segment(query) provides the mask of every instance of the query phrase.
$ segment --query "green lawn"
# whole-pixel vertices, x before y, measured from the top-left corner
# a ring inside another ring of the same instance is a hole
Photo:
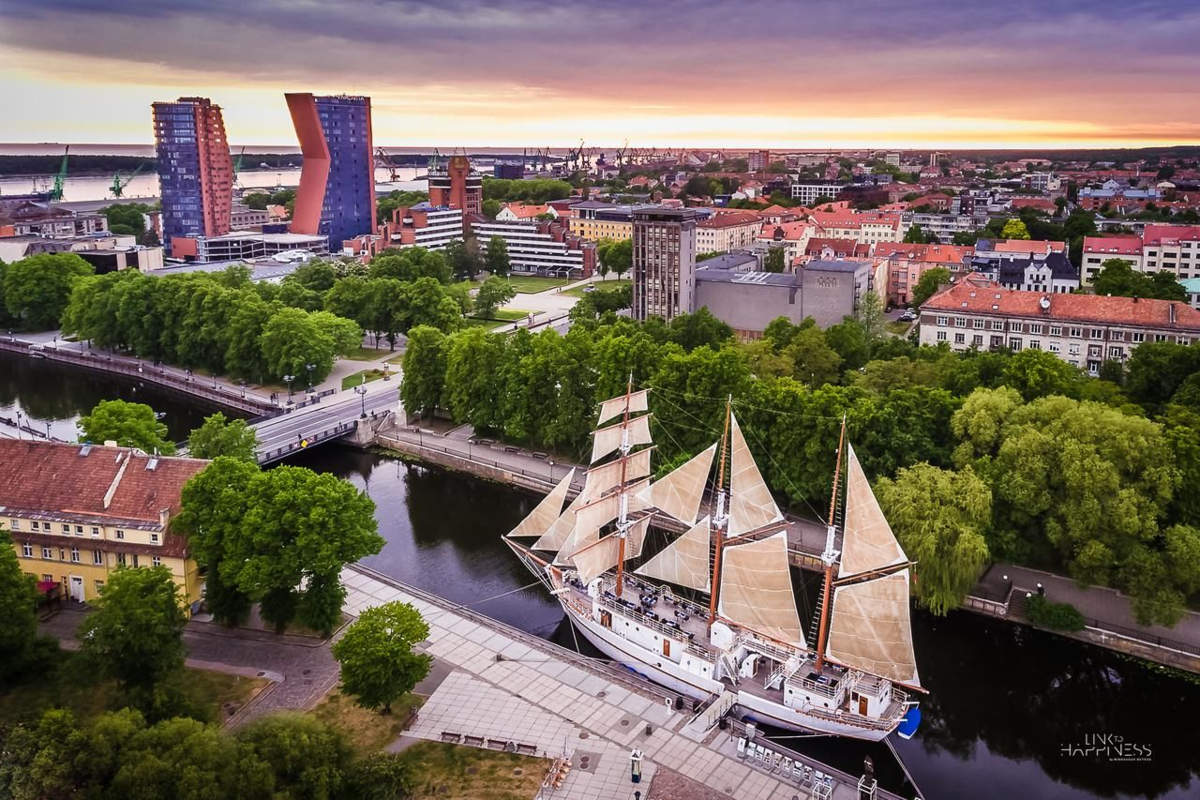
[[[423,740],[402,751],[400,758],[411,765],[413,773],[417,778],[413,800],[477,800],[482,797],[491,800],[527,800],[536,794],[549,766],[548,762],[540,758]]]
[[[885,327],[889,332],[899,336],[905,336],[913,323],[898,320],[894,320],[886,323]]]
[[[32,681],[0,691],[0,724],[36,719],[44,711],[55,707],[70,709],[79,721],[86,722],[107,711],[120,709],[129,703],[112,681],[91,681],[83,670],[77,655],[64,652],[55,671]],[[264,678],[250,678],[187,668],[175,683],[190,705],[213,721],[219,722],[231,716],[270,682]]]
[[[509,324],[507,323],[526,319],[531,312],[519,309],[497,309],[492,312],[491,318],[485,319],[474,317],[467,317],[464,321],[467,326],[474,327],[483,327],[490,330]]]
[[[313,714],[320,720],[342,732],[357,757],[361,757],[381,750],[396,739],[407,726],[414,712],[421,704],[421,699],[414,695],[406,695],[394,704],[391,713],[386,715],[365,709],[355,704],[352,699],[334,689],[313,708]]]
[[[613,280],[597,281],[593,284],[596,288],[595,291],[608,292],[614,291],[630,284],[630,279],[624,279],[620,280]],[[589,293],[584,291],[586,286],[578,286],[563,291],[563,294],[576,297],[582,297]]]
[[[568,280],[564,278],[558,278],[531,276],[509,276],[508,281],[516,292],[528,294],[537,293],[568,284]]]
[[[497,320],[484,320],[476,318],[464,318],[464,325],[468,327],[481,327],[489,330],[493,330],[511,324],[511,321]]]
[[[360,385],[364,382],[364,375],[367,383],[378,380],[383,378],[384,374],[383,369],[371,369],[361,371],[345,377],[342,382],[342,390],[344,391]]]
[[[377,359],[389,352],[385,349],[364,348],[360,347],[355,350],[341,356],[349,360],[364,361],[372,361]]]

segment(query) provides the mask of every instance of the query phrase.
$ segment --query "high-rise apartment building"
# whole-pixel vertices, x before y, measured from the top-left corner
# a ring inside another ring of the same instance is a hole
[[[163,240],[169,254],[172,238],[190,236],[218,236],[229,232],[231,223],[233,167],[220,108],[206,98],[184,97],[175,102],[157,102],[152,105],[156,140],[156,153],[162,208]]]
[[[465,216],[482,213],[482,177],[472,169],[469,159],[462,155],[455,155],[442,164],[430,164],[428,187],[430,205],[461,209]]]
[[[633,317],[639,321],[658,316],[668,323],[677,315],[694,311],[697,213],[693,209],[644,206],[633,210]]]
[[[361,96],[317,96],[307,93],[290,93],[285,95],[304,159],[291,227],[292,232],[328,236],[331,251],[340,249],[343,242],[365,233],[375,233],[377,226],[370,98]]]

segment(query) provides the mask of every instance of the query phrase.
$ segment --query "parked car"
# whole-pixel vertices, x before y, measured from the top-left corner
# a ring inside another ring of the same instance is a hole
[[[907,309],[899,318],[900,321],[915,321],[918,317],[916,311],[912,309]]]

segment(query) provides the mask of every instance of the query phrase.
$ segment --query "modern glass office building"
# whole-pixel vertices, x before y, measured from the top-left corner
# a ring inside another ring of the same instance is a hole
[[[293,232],[328,236],[331,252],[339,251],[343,242],[361,234],[374,233],[377,228],[370,99],[362,96],[315,96],[306,93],[285,95],[304,157],[304,163],[291,226]]]
[[[162,208],[163,242],[170,255],[172,238],[187,236],[218,236],[229,232],[231,223],[233,167],[220,108],[206,98],[184,97],[175,102],[157,102],[152,105],[156,140],[157,169],[159,178]]]

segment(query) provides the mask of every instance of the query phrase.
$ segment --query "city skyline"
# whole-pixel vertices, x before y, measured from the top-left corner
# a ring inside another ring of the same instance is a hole
[[[294,140],[284,92],[371,95],[377,145],[572,146],[579,142],[612,147],[627,139],[639,146],[960,148],[1152,146],[1200,141],[1200,106],[1187,82],[1200,68],[1193,44],[1200,31],[1200,14],[1182,2],[1094,3],[1082,10],[1067,2],[1016,2],[993,8],[968,8],[943,0],[919,0],[902,8],[874,0],[799,7],[777,0],[752,0],[703,12],[679,2],[572,7],[532,0],[499,3],[453,0],[437,5],[353,0],[327,5],[261,2],[106,3],[48,0],[35,6],[0,0],[0,80],[6,85],[9,112],[0,121],[0,142],[151,142],[150,102],[168,97],[202,94],[222,106],[231,143],[274,146]]]

